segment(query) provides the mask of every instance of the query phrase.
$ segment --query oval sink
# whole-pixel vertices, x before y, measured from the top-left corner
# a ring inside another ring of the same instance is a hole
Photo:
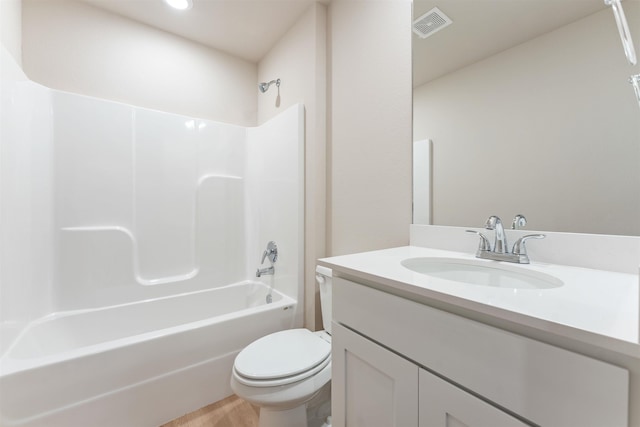
[[[550,289],[562,286],[563,282],[557,278],[544,273],[496,263],[489,263],[480,261],[449,258],[418,257],[406,259],[400,262],[403,266],[415,272],[433,277],[467,284],[515,289]]]

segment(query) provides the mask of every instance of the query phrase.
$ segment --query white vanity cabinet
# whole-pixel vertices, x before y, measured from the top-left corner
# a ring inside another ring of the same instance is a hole
[[[338,324],[333,324],[334,357],[333,362],[333,398],[341,403],[333,405],[333,426],[372,427],[526,427],[526,424],[429,372],[404,358]]]
[[[410,299],[385,292],[372,281],[367,286],[335,276],[333,286],[333,348],[332,407],[334,427],[461,427],[510,427],[530,425],[568,427],[622,427],[628,425],[628,408],[629,372],[625,369],[444,311]]]
[[[332,375],[338,379],[339,387],[332,383],[332,397],[343,403],[332,408],[333,426],[374,427],[383,427],[400,426],[413,427],[418,426],[418,366],[386,349],[338,324],[332,324]]]

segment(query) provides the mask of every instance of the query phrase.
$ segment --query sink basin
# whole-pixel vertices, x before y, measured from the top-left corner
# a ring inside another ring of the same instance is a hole
[[[473,285],[487,286],[512,289],[550,289],[562,286],[563,282],[557,278],[544,273],[520,268],[516,266],[509,266],[496,262],[489,263],[481,261],[451,258],[419,257],[406,259],[400,262],[403,266],[415,272],[436,278],[443,279]]]

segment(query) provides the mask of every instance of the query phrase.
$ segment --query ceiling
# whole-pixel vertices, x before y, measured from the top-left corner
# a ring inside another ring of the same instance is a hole
[[[453,24],[425,39],[413,34],[413,86],[416,87],[436,78],[606,8],[602,0],[414,0],[414,18],[437,6],[453,20]],[[79,0],[84,2],[231,54],[252,62],[259,62],[315,0],[193,0],[193,9],[186,11],[175,11],[162,0]],[[320,0],[325,4],[331,0]]]
[[[607,7],[602,0],[414,0],[414,19],[419,17],[436,6],[454,22],[424,40],[413,34],[413,86],[416,87],[445,74],[473,63],[589,15]]]
[[[182,11],[174,10],[162,0],[81,0],[81,1],[154,27],[206,45],[252,62],[258,62],[300,17],[315,0],[193,0],[193,6],[190,10]]]

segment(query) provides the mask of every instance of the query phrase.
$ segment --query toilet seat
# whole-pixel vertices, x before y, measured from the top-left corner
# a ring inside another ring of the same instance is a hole
[[[235,360],[233,372],[237,381],[248,386],[259,387],[269,387],[283,385],[303,380],[314,375],[323,369],[330,363],[331,345],[318,335],[306,329],[291,329],[268,335],[252,343],[240,352]]]

